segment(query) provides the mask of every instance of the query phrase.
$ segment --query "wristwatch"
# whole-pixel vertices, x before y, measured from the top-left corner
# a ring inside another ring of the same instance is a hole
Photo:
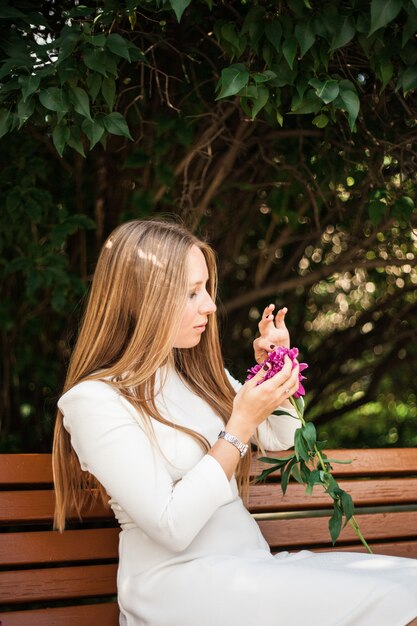
[[[240,453],[240,457],[244,457],[248,450],[249,446],[249,444],[245,444],[240,441],[233,435],[224,431],[221,431],[218,436],[219,440],[220,438],[224,439],[236,447]]]

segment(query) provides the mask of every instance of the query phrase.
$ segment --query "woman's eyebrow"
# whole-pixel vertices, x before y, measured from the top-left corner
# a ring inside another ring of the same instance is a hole
[[[201,280],[190,283],[190,287],[193,287],[201,285],[206,283],[209,280],[208,277],[206,281]]]

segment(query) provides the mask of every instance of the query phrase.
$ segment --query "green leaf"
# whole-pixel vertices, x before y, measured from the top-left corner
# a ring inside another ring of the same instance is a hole
[[[101,88],[103,77],[95,72],[94,73],[90,73],[86,80],[86,85],[88,89],[92,102],[94,103]]]
[[[269,81],[274,79],[277,75],[273,72],[269,70],[265,70],[267,71],[255,73],[253,76],[253,79],[257,84]]]
[[[315,41],[315,33],[313,29],[311,21],[306,22],[298,22],[295,27],[295,36],[300,46],[301,56],[302,58],[306,53],[313,45]]]
[[[261,474],[255,479],[257,483],[264,481],[267,477],[275,471],[277,470],[275,469],[277,468],[274,467],[270,468],[263,470]]]
[[[352,132],[355,125],[355,122],[359,112],[360,104],[359,98],[356,92],[349,89],[340,91],[340,98],[343,104],[340,108],[344,108],[348,113],[349,125]]]
[[[313,125],[314,125],[319,128],[323,128],[327,126],[329,119],[325,114],[321,113],[312,120]]]
[[[239,93],[240,98],[244,98],[255,99],[258,97],[258,89],[256,85],[246,85]],[[250,115],[251,114],[248,108],[248,115]]]
[[[408,11],[408,15],[407,20],[403,28],[402,41],[402,49],[406,45],[409,40],[413,37],[417,29],[417,7],[409,5]]]
[[[37,75],[31,75],[27,77],[19,77],[18,81],[21,86],[22,92],[23,101],[24,101],[35,92],[38,88],[40,84],[40,77]]]
[[[232,48],[232,56],[240,56],[246,44],[246,38],[244,37],[240,38],[237,33],[236,29],[236,25],[233,23],[225,23],[221,25],[220,33],[221,31],[221,38],[226,42],[230,44]]]
[[[343,519],[342,514],[335,501],[334,506],[333,516],[329,520],[328,527],[329,525],[329,530],[333,545],[334,545],[340,534],[342,527],[342,523]]]
[[[294,458],[293,454],[286,457],[260,457],[258,460],[265,463],[276,465],[280,467],[286,464],[290,459]]]
[[[406,69],[403,73],[399,82],[405,94],[412,89],[417,89],[417,66],[411,66]]]
[[[174,11],[177,18],[177,21],[180,22],[182,15],[185,10],[189,5],[191,2],[191,0],[169,0],[171,6]]]
[[[280,410],[275,410],[273,413],[273,415],[278,415],[276,416],[285,415],[291,417],[295,418],[293,419],[298,419],[298,417],[296,417],[291,413],[288,412],[284,410],[278,409]]]
[[[71,147],[83,157],[85,158],[85,153],[83,144],[81,138],[81,134],[79,126],[73,126],[71,129],[70,137],[67,142],[70,147]]]
[[[42,105],[46,108],[53,111],[66,113],[68,110],[68,104],[67,97],[64,91],[57,87],[49,87],[48,89],[40,91],[39,95],[39,99]]]
[[[268,101],[269,97],[269,89],[261,84],[258,88],[258,96],[253,102],[252,114],[251,115],[252,120],[254,119],[261,109],[265,106]]]
[[[382,83],[381,92],[383,91],[392,77],[394,69],[393,65],[390,60],[386,60],[381,62],[378,69],[380,69],[378,73]]]
[[[117,33],[111,33],[107,38],[106,44],[110,51],[116,55],[126,59],[129,63],[131,60],[129,49],[130,45],[129,41],[125,39]]]
[[[293,69],[293,65],[297,49],[297,40],[294,35],[289,35],[285,40],[282,48],[283,54],[290,68]]]
[[[295,433],[294,442],[294,448],[297,460],[303,459],[304,461],[308,462],[310,458],[308,452],[308,448],[302,433],[302,429],[297,429]]]
[[[92,150],[95,145],[99,142],[102,137],[104,133],[104,127],[100,124],[93,120],[85,119],[82,124],[81,128],[89,140],[90,142],[90,150]]]
[[[282,27],[279,21],[275,20],[273,21],[267,21],[265,25],[265,30],[264,28],[265,35],[268,40],[272,45],[277,52],[281,51],[280,47],[280,43],[282,35]]]
[[[236,94],[247,85],[249,78],[249,73],[243,64],[237,64],[222,70],[221,77],[219,83],[221,86],[220,92],[216,99],[217,100]]]
[[[17,112],[19,120],[19,124],[18,128],[20,129],[25,122],[30,118],[33,113],[35,109],[35,98],[31,98],[25,102],[24,100],[19,101],[17,109]]]
[[[385,26],[397,16],[402,7],[402,0],[371,0],[371,27],[368,36],[372,35],[377,30]]]
[[[55,147],[59,155],[62,157],[65,146],[68,142],[70,138],[70,131],[68,127],[65,123],[61,122],[62,123],[57,124],[54,129],[52,135],[52,139]]]
[[[103,118],[103,122],[104,126],[108,132],[112,134],[126,137],[132,139],[128,126],[125,119],[121,114],[117,112],[113,112]]]
[[[342,505],[342,509],[345,516],[345,522],[344,527],[354,514],[354,506],[352,498],[346,491],[340,489],[340,496]]]
[[[94,35],[88,36],[86,36],[85,39],[94,46],[101,48],[103,48],[106,44],[106,37],[103,33],[99,33]]]
[[[6,109],[1,107],[0,112],[0,138],[4,136],[9,131],[11,118],[10,120],[10,112]]]
[[[24,13],[23,13],[18,9],[14,8],[10,6],[5,2],[3,2],[0,8],[0,19],[19,18],[20,18],[26,21],[26,17]]]
[[[79,87],[75,87],[70,91],[70,95],[73,103],[75,111],[87,119],[91,119],[90,110],[89,99],[87,94],[84,89]]]
[[[81,33],[73,28],[71,30],[64,36],[61,34],[59,50],[57,62],[59,64],[64,60],[70,56],[73,52],[78,42],[79,42]]]
[[[316,430],[314,424],[311,422],[307,422],[306,425],[301,428],[302,435],[308,447],[312,452],[317,439]]]
[[[337,98],[339,94],[339,86],[337,80],[329,80],[322,82],[316,79],[310,79],[309,84],[315,88],[316,95],[326,104],[328,104]]]
[[[313,90],[309,90],[301,99],[296,93],[293,97],[291,104],[291,114],[300,114],[317,113],[323,107],[323,102],[318,98]]]
[[[297,463],[297,459],[296,458],[292,458],[287,464],[286,466],[281,469],[281,488],[284,495],[286,492],[290,476],[291,476],[291,471],[295,463]]]
[[[344,46],[352,40],[356,33],[355,20],[350,16],[342,16],[338,29],[335,33],[332,40],[331,45],[331,50],[332,52],[337,49]]]
[[[394,218],[401,219],[408,221],[410,220],[415,208],[414,200],[408,196],[402,196],[396,200],[392,208],[392,215]]]
[[[116,97],[116,84],[113,78],[107,77],[109,78],[104,78],[102,83],[101,90],[104,98],[110,111],[112,111]]]
[[[105,76],[107,76],[106,65],[104,61],[104,57],[103,52],[98,49],[94,47],[91,47],[86,49],[83,53],[83,59],[85,64],[88,68]]]

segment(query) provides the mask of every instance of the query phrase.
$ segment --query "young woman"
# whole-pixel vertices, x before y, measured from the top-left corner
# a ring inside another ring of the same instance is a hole
[[[119,552],[118,593],[121,626],[278,626],[285,624],[323,626],[404,626],[417,617],[417,560],[347,553],[314,554],[306,551],[273,555],[238,494],[247,484],[250,455],[244,455],[251,441],[266,449],[286,449],[292,446],[298,421],[293,417],[270,415],[280,405],[290,408],[289,397],[298,389],[298,369],[288,361],[281,372],[259,386],[264,370],[242,386],[224,369],[216,321],[216,271],[214,255],[210,247],[176,224],[159,221],[134,221],[118,227],[107,240],[99,258],[83,323],[72,357],[57,417],[53,450],[56,491],[56,528],[63,530],[70,506],[83,507],[82,488],[87,484],[107,498],[121,527]],[[254,342],[256,359],[261,361],[274,344],[289,342],[282,309],[274,319],[272,306],[265,309],[260,325],[261,337]]]

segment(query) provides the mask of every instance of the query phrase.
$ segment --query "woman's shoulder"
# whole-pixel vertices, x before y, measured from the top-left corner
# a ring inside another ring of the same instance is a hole
[[[116,388],[112,386],[109,382],[102,379],[88,379],[75,384],[60,396],[58,403],[59,408],[75,401],[80,400],[88,400],[90,399],[95,401],[103,399],[117,399],[119,394]]]

